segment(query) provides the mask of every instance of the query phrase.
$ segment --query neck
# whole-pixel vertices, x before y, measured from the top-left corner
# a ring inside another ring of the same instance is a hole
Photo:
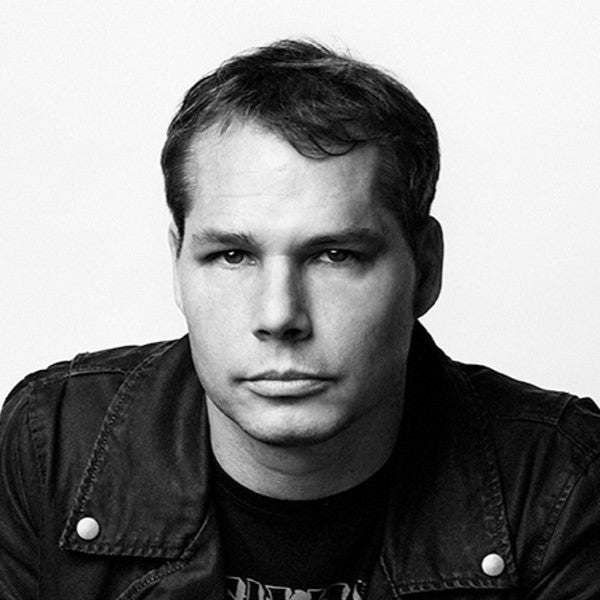
[[[326,497],[353,487],[365,480],[382,467],[393,452],[400,423],[402,402],[395,398],[393,403],[383,403],[380,408],[360,418],[344,430],[327,440],[307,446],[281,447],[266,444],[249,436],[233,421],[219,410],[208,397],[207,403],[212,449],[217,460],[226,473],[239,483],[256,492],[270,497],[293,500],[305,500]]]

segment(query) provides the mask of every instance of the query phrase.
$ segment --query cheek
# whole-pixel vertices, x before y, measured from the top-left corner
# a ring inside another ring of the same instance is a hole
[[[415,278],[413,268],[399,269],[403,276],[396,272],[392,277],[387,271],[374,273],[359,284],[350,284],[343,282],[335,286],[318,286],[313,287],[315,314],[321,312],[324,321],[338,326],[349,332],[353,332],[357,337],[366,335],[375,339],[394,338],[398,330],[406,323],[412,323],[414,315]]]
[[[183,272],[180,277],[180,288],[184,315],[188,321],[199,327],[226,326],[230,322],[245,315],[248,302],[246,291],[247,286],[245,282],[236,281],[230,276],[209,277],[196,270],[191,269]]]
[[[366,288],[339,296],[329,309],[329,318],[325,319],[330,335],[338,339],[338,345],[347,358],[361,370],[383,369],[392,364],[402,364],[407,354],[414,320],[414,284],[410,274],[400,282],[392,281],[385,284],[380,280]]]
[[[204,362],[211,363],[225,360],[234,343],[240,343],[240,329],[243,318],[244,312],[240,295],[225,291],[221,286],[209,285],[197,278],[194,282],[189,280],[181,287],[182,308],[188,327],[190,337],[196,356],[201,357]]]

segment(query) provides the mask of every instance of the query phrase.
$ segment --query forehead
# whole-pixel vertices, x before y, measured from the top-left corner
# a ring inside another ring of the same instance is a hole
[[[216,126],[199,135],[193,144],[188,172],[192,202],[189,218],[199,220],[205,225],[214,220],[233,226],[265,225],[265,221],[273,227],[290,229],[311,226],[316,229],[320,220],[330,226],[383,226],[382,221],[395,221],[390,212],[377,202],[373,193],[375,173],[378,159],[378,149],[373,146],[358,147],[344,155],[324,158],[308,158],[298,152],[282,137],[253,123],[234,122],[222,135]]]

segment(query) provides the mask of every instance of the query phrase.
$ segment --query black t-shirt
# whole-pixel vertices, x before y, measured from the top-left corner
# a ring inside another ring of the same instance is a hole
[[[244,487],[228,476],[214,459],[214,491],[219,527],[222,535],[228,600],[337,600],[343,598],[358,600],[365,598],[368,579],[379,551],[382,525],[387,502],[388,464],[360,485],[324,499],[300,501],[281,500],[258,494]]]

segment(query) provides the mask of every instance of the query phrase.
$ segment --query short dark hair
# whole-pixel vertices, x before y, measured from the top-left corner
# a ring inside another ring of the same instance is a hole
[[[229,59],[213,72],[199,80],[187,93],[169,128],[162,156],[167,202],[182,240],[185,218],[190,209],[188,165],[195,136],[215,124],[224,132],[234,119],[248,120],[279,134],[304,156],[316,159],[347,153],[359,144],[373,144],[380,149],[377,186],[383,200],[398,216],[409,242],[413,246],[415,233],[426,220],[434,194],[439,171],[439,149],[435,125],[430,115],[409,90],[393,77],[373,66],[336,52],[317,42],[301,40],[281,40]]]

